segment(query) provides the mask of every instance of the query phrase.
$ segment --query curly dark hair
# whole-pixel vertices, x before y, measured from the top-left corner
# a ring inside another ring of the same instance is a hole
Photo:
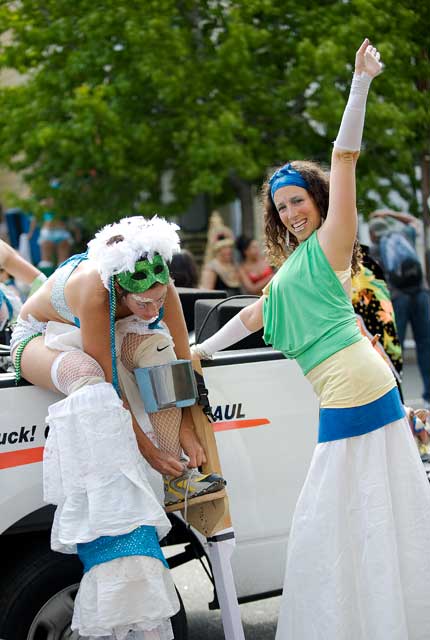
[[[266,253],[271,264],[278,268],[298,246],[298,242],[294,234],[289,234],[289,249],[285,247],[287,230],[281,220],[272,198],[269,179],[262,184],[261,199],[264,211],[264,222]],[[323,220],[327,217],[329,198],[329,174],[317,163],[309,161],[292,161],[291,166],[302,175],[308,185],[307,191],[317,206]],[[359,271],[361,259],[361,251],[357,239],[354,244],[351,264],[352,270],[352,275],[356,275]]]

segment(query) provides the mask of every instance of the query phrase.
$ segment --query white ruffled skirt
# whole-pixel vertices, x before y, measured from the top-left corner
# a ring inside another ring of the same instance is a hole
[[[44,501],[57,505],[51,536],[51,548],[64,553],[77,553],[77,543],[90,542],[102,536],[116,536],[128,533],[144,524],[155,527],[160,539],[170,530],[170,523],[148,480],[152,470],[139,452],[130,416],[110,384],[102,383],[82,388],[49,408],[48,423],[50,427],[44,455]],[[76,600],[72,626],[83,636],[116,640],[172,640],[170,619],[180,608],[170,572],[159,559],[149,556],[131,555],[95,565],[84,574]]]
[[[286,575],[276,640],[428,640],[430,636],[429,582],[430,578],[430,488],[407,421],[402,419],[361,436],[317,444],[308,474],[298,501],[289,538]]]

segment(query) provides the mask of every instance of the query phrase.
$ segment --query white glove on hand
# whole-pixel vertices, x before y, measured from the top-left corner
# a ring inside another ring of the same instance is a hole
[[[193,357],[196,356],[202,359],[211,359],[214,353],[230,346],[238,342],[249,335],[253,332],[246,327],[240,318],[239,314],[237,314],[216,333],[212,336],[200,344],[191,347],[191,352]]]
[[[382,65],[379,52],[368,43],[370,42],[366,38],[357,52],[355,62],[355,70],[352,82],[349,99],[345,109],[337,138],[334,144],[335,148],[339,148],[348,151],[360,151],[362,136],[364,126],[365,110],[368,91],[372,79],[382,71]]]

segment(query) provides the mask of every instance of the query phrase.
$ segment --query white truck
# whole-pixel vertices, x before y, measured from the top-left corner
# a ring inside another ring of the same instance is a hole
[[[216,421],[214,427],[223,473],[226,479],[236,542],[232,562],[239,603],[279,593],[282,588],[286,546],[294,507],[307,470],[316,440],[318,406],[309,384],[303,377],[296,363],[269,348],[255,348],[242,351],[220,352],[213,361],[201,363]],[[78,557],[51,552],[49,542],[53,507],[44,503],[42,493],[42,455],[47,432],[45,421],[48,406],[60,396],[23,383],[16,386],[12,372],[0,375],[0,636],[1,640],[78,640],[79,636],[70,629],[73,601],[83,572]],[[206,555],[204,539],[186,526],[179,514],[170,514],[173,528],[164,542],[165,546],[183,544],[180,551],[168,556],[171,568]],[[176,640],[187,640],[186,612],[183,607],[173,620]]]

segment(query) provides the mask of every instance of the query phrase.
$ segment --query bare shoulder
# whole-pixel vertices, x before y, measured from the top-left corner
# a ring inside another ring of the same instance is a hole
[[[67,286],[67,298],[71,307],[75,313],[78,313],[80,317],[90,311],[93,314],[98,312],[104,313],[109,303],[109,295],[107,290],[104,286],[99,274],[95,267],[86,263],[82,263],[70,277]]]

